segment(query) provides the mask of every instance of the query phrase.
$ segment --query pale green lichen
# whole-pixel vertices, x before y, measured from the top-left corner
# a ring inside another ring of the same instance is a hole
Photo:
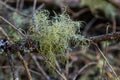
[[[56,57],[54,56],[58,55],[61,56],[65,56],[65,52],[69,47],[70,49],[70,40],[73,38],[78,40],[81,41],[85,42],[85,38],[83,36],[76,34],[77,29],[81,28],[80,27],[81,22],[76,21],[72,21],[68,15],[62,14],[58,16],[59,15],[57,15],[51,19],[49,17],[49,12],[44,10],[45,11],[41,11],[37,13],[37,14],[34,18],[33,23],[30,29],[33,32],[31,36],[32,38],[39,42],[39,47],[40,47],[39,49],[40,53],[43,53],[47,59],[47,60],[51,61],[51,63],[55,64]]]

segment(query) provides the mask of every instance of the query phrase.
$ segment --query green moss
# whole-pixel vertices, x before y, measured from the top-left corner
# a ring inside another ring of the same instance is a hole
[[[59,57],[63,56],[64,58],[65,54],[65,52],[69,47],[70,49],[70,42],[69,42],[71,39],[72,38],[78,39],[80,41],[85,40],[85,38],[83,38],[83,36],[76,34],[77,29],[81,28],[80,27],[81,22],[76,21],[72,21],[68,15],[64,14],[59,15],[59,16],[57,15],[51,19],[49,19],[49,12],[47,11],[40,11],[40,13],[39,11],[34,19],[34,22],[31,27],[30,30],[33,32],[31,36],[32,38],[39,42],[40,46],[39,44],[40,48],[39,49],[40,53],[43,53],[50,62],[55,65],[56,55],[59,55]],[[62,60],[65,58],[61,59]]]

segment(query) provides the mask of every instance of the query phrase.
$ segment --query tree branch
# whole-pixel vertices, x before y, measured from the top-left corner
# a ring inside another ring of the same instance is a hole
[[[116,32],[114,33],[110,33],[102,35],[91,37],[90,38],[91,41],[94,42],[109,41],[112,40],[119,40],[120,38],[120,32]]]

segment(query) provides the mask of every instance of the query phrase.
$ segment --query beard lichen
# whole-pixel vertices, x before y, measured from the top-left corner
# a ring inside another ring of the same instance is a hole
[[[49,13],[49,12],[45,10],[35,13],[37,14],[34,18],[34,19],[33,23],[30,29],[32,32],[32,36],[31,34],[32,39],[33,39],[39,42],[39,47],[40,47],[39,49],[40,53],[44,54],[45,58],[46,56],[47,61],[49,61],[54,65],[55,65],[56,57],[56,55],[59,56],[59,59],[64,60],[65,60],[65,53],[68,48],[70,48],[70,42],[71,38],[74,38],[80,40],[78,41],[83,41],[85,44],[85,38],[83,38],[83,36],[76,34],[77,29],[81,28],[80,27],[81,22],[77,21],[72,21],[69,16],[65,14],[57,15],[51,19],[50,20]],[[62,57],[64,58],[61,58]]]

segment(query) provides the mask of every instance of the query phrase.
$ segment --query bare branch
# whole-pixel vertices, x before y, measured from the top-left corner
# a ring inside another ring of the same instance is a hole
[[[14,12],[16,12],[21,15],[27,17],[31,17],[19,11],[8,5],[4,2],[3,2],[0,0],[0,5],[2,5],[6,7],[8,9]]]
[[[90,38],[91,41],[96,42],[106,41],[115,40],[119,40],[120,38],[120,32],[114,32],[116,33],[111,33],[97,36],[91,37]]]
[[[95,62],[91,62],[82,67],[74,77],[73,80],[76,80],[77,76],[81,74],[82,71],[83,73],[83,69],[84,70],[90,66],[93,65],[98,64]]]
[[[22,37],[27,37],[19,30],[18,30],[16,26],[15,26],[7,20],[1,16],[0,17],[1,19],[7,23],[15,30],[19,33],[20,33]]]
[[[116,80],[119,80],[117,75],[113,68],[104,54],[100,49],[96,43],[93,43],[100,53],[104,59],[105,61],[112,71],[114,73]]]
[[[13,80],[17,80],[18,78],[17,74],[16,74],[14,65],[13,60],[11,56],[10,52],[7,48],[6,53],[9,60],[9,65],[10,63],[11,70],[13,74]]]
[[[46,79],[46,80],[50,80],[50,78],[43,69],[39,64],[36,58],[36,56],[31,53],[30,54],[30,55],[37,66],[40,71]]]
[[[28,80],[32,80],[32,78],[30,72],[28,68],[27,63],[24,59],[20,53],[21,52],[17,52],[18,57],[19,57],[22,62],[22,63],[25,68],[26,72],[28,76]]]

